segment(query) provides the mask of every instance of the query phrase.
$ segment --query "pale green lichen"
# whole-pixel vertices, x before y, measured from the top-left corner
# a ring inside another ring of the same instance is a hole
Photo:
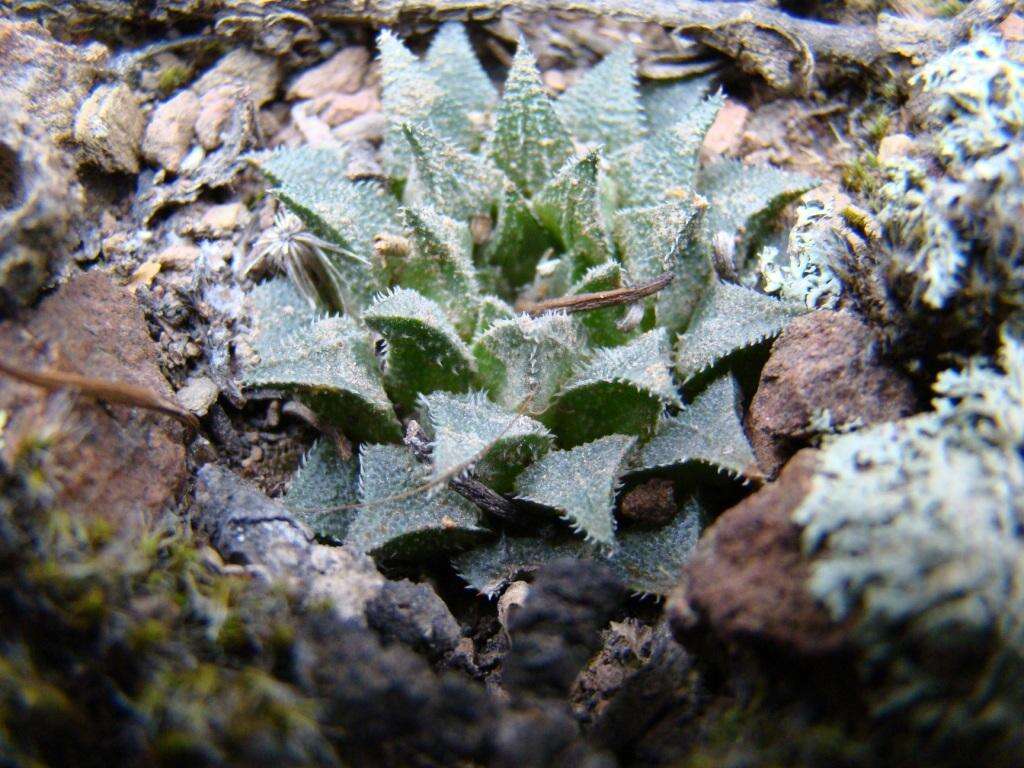
[[[1024,704],[1024,457],[1024,344],[1005,334],[998,369],[983,360],[973,360],[965,370],[944,372],[937,380],[934,412],[832,438],[825,445],[810,491],[793,516],[803,528],[804,550],[814,558],[809,589],[840,620],[854,619],[855,636],[864,649],[862,670],[865,678],[878,682],[871,692],[875,715],[903,717],[936,745],[974,744],[991,756],[1018,754],[1023,747],[1018,715]]]
[[[918,154],[893,160],[885,168],[887,180],[879,192],[878,217],[893,255],[891,279],[912,310],[953,308],[960,328],[995,328],[1019,310],[1024,292],[1024,218],[1019,214],[1024,206],[1024,111],[1024,64],[1012,57],[997,37],[981,32],[973,40],[926,65],[913,79],[930,101],[929,114],[936,128],[921,144]]]

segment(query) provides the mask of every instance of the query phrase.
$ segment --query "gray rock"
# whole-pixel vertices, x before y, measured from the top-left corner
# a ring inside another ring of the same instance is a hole
[[[137,173],[139,169],[139,150],[145,124],[144,118],[134,93],[123,83],[111,85],[101,85],[94,90],[79,109],[74,126],[74,137],[88,160],[111,172]]]
[[[285,507],[230,471],[216,465],[205,465],[197,474],[195,525],[208,534],[212,544],[226,561],[248,566],[254,573],[271,581],[284,581],[304,592],[307,600],[314,602],[329,601],[340,619],[366,624],[364,614],[368,603],[380,594],[386,582],[369,558],[342,547],[331,547],[317,544],[309,530],[295,519]]]
[[[66,156],[50,141],[43,126],[31,117],[30,106],[22,95],[8,101],[5,92],[0,92],[0,192],[0,317],[30,303],[58,267],[64,255],[73,245],[72,224],[82,205],[81,189],[74,178]]]
[[[32,119],[43,125],[50,140],[58,144],[71,140],[75,115],[108,60],[109,50],[99,42],[84,46],[67,45],[57,41],[39,23],[0,20],[0,90],[21,103]]]
[[[436,658],[453,650],[460,639],[460,627],[447,606],[428,584],[417,584],[407,580],[387,582],[379,594],[366,605],[366,616],[368,624],[386,640],[393,640],[425,652]]]

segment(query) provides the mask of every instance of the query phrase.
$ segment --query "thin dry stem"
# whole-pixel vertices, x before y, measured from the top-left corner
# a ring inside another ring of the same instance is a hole
[[[198,431],[199,427],[198,419],[179,405],[143,387],[122,382],[109,381],[67,372],[55,371],[32,371],[18,367],[4,361],[0,361],[0,373],[27,384],[50,390],[71,390],[102,401],[132,406],[163,413],[175,419],[191,430]]]
[[[674,275],[666,272],[646,283],[634,287],[622,288],[564,297],[538,302],[525,303],[516,307],[521,311],[534,316],[553,311],[563,311],[571,313],[589,311],[617,305],[630,304],[660,291],[672,282]]]

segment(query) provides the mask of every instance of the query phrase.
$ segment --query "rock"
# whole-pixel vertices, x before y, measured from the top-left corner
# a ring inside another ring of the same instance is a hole
[[[182,426],[167,415],[123,405],[95,403],[87,397],[71,397],[61,392],[50,392],[0,377],[0,410],[10,414],[2,449],[3,460],[10,461],[26,441],[36,441],[42,433],[50,435],[41,473],[53,493],[55,504],[73,517],[106,517],[113,523],[124,526],[135,516],[150,517],[174,502],[184,486],[186,471]],[[142,312],[128,291],[117,286],[103,272],[95,271],[76,277],[43,302],[21,325],[10,321],[0,325],[0,358],[26,369],[63,371],[141,387],[167,399],[173,399],[173,391],[161,373],[157,347],[150,337]]]
[[[69,165],[67,157],[52,144],[42,126],[31,118],[28,105],[6,99],[0,94],[0,195],[0,318],[31,302],[75,243],[72,225],[82,206],[82,192]],[[0,66],[0,79],[7,72]]]
[[[204,376],[199,376],[189,380],[184,387],[177,392],[177,400],[185,408],[198,416],[204,416],[219,396],[219,388],[212,380]]]
[[[619,515],[623,520],[653,526],[659,526],[667,523],[679,512],[674,493],[674,481],[663,478],[652,478],[628,490],[623,496],[620,503]]]
[[[85,101],[76,116],[74,128],[74,139],[81,147],[86,158],[109,172],[137,173],[139,169],[139,150],[145,124],[145,120],[134,93],[126,85],[119,83],[114,85],[102,85],[96,88]]]
[[[335,140],[342,142],[373,141],[381,141],[386,127],[386,118],[380,110],[366,113],[343,124],[332,131],[332,135]]]
[[[530,589],[529,583],[524,581],[513,581],[506,588],[497,602],[497,619],[507,633],[510,620],[524,603]]]
[[[997,26],[998,30],[1003,39],[1009,42],[1019,42],[1024,41],[1024,17],[1017,13],[1011,13]]]
[[[212,206],[207,209],[192,230],[192,234],[202,237],[220,238],[230,236],[234,231],[248,222],[250,215],[244,203],[237,201]]]
[[[199,112],[199,98],[191,91],[185,90],[169,100],[162,103],[155,109],[146,128],[142,145],[142,151],[147,160],[173,173],[178,172],[192,142],[196,122]]]
[[[140,223],[147,223],[161,209],[169,205],[179,205],[195,201],[205,190],[227,186],[248,166],[243,154],[257,144],[254,132],[255,117],[251,103],[246,98],[237,102],[221,135],[222,142],[220,147],[206,156],[193,172],[162,183],[151,183],[140,187],[132,206],[132,213]],[[203,154],[202,147],[197,144],[194,148],[198,156]]]
[[[438,658],[454,650],[460,638],[460,626],[446,605],[428,584],[417,584],[407,580],[387,581],[378,595],[366,604],[366,618],[368,625],[386,641],[396,641],[428,654],[433,658]]]
[[[566,558],[551,563],[540,570],[522,606],[509,617],[508,630],[513,643],[504,663],[503,682],[512,691],[529,692],[533,695],[562,698],[568,693],[578,673],[602,643],[600,631],[624,600],[625,590],[605,564],[599,562]]]
[[[790,517],[809,490],[817,457],[812,449],[794,456],[776,480],[722,514],[703,536],[684,569],[682,581],[667,603],[667,613],[674,634],[684,645],[704,630],[726,643],[748,642],[814,657],[844,649],[849,637],[848,626],[834,624],[826,608],[815,601],[805,586],[811,569],[802,554],[800,541],[801,529]]]
[[[184,270],[190,268],[200,256],[202,252],[196,245],[186,242],[179,243],[170,245],[160,251],[153,259],[165,268]]]
[[[726,153],[737,148],[741,141],[744,127],[750,114],[750,110],[742,104],[731,99],[727,99],[712,124],[705,136],[702,148],[702,154],[709,158]]]
[[[279,66],[276,59],[259,55],[245,48],[236,48],[224,56],[209,70],[197,80],[193,86],[194,92],[201,97],[227,84],[243,91],[258,108],[275,97],[280,80]]]
[[[900,133],[886,136],[880,141],[877,154],[879,162],[884,163],[889,161],[907,157],[912,154],[914,147],[914,141],[912,137],[906,134]]]
[[[325,62],[304,72],[295,79],[289,87],[286,93],[287,100],[314,99],[332,92],[351,94],[359,90],[362,86],[370,59],[370,52],[362,46],[345,47]]]
[[[331,93],[312,101],[312,111],[318,114],[328,126],[335,127],[348,122],[364,114],[381,110],[381,105],[377,89],[373,88],[367,88],[352,94],[342,93]]]
[[[51,142],[62,143],[71,139],[75,116],[105,64],[110,52],[104,46],[96,43],[84,47],[68,45],[58,42],[38,23],[0,20],[0,99],[5,91],[10,98],[20,101],[31,117],[41,123]]]
[[[635,765],[680,765],[692,746],[691,740],[694,720],[706,703],[693,660],[671,635],[663,622],[650,632],[648,638],[639,648],[611,644],[618,652],[614,658],[628,672],[618,685],[613,663],[608,666],[602,679],[598,680],[597,693],[602,694],[595,703],[590,731],[601,746],[619,752],[628,747]]]
[[[338,619],[365,624],[365,607],[380,594],[386,582],[369,558],[342,547],[331,547],[315,543],[312,533],[297,521],[282,503],[269,498],[255,487],[228,470],[216,465],[206,465],[197,472],[196,502],[193,520],[195,525],[209,536],[212,544],[225,560],[247,566],[257,575],[272,581],[282,581],[302,590],[310,602],[329,601]]]
[[[243,89],[234,84],[225,84],[211,89],[200,98],[200,106],[195,125],[196,136],[201,146],[208,151],[217,148],[222,143],[221,132],[225,127],[237,101],[245,96]]]
[[[880,345],[867,325],[851,313],[820,311],[805,315],[793,321],[773,345],[770,358],[762,370],[760,382],[747,416],[747,428],[751,443],[762,469],[769,476],[774,475],[790,455],[815,435],[810,423],[826,412],[833,427],[857,422],[864,425],[901,418],[914,412],[916,401],[910,380],[883,359]]]

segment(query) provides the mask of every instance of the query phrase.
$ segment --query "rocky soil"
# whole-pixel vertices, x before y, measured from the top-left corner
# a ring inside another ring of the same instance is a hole
[[[491,602],[471,594],[446,565],[382,574],[370,559],[318,541],[277,499],[319,430],[314,417],[282,391],[242,391],[238,372],[249,351],[244,293],[262,274],[250,268],[252,245],[277,212],[245,155],[275,145],[352,145],[354,176],[379,175],[376,152],[383,128],[371,30],[357,25],[304,25],[282,15],[290,46],[271,33],[235,37],[187,15],[120,24],[115,36],[72,27],[59,13],[40,24],[27,13],[0,20],[0,359],[20,369],[59,371],[140,389],[198,420],[196,430],[184,419],[72,387],[36,386],[0,374],[0,765],[735,765],[914,765],[914,741],[871,724],[847,623],[837,623],[806,589],[811,566],[790,513],[805,496],[823,435],[911,415],[923,407],[919,382],[895,361],[884,339],[855,306],[798,318],[772,345],[759,379],[749,389],[743,422],[766,480],[762,487],[726,490],[674,594],[664,605],[630,595],[600,563],[560,561]],[[702,153],[772,161],[825,179],[821,193],[859,202],[855,179],[865,135],[847,114],[873,115],[872,89],[840,83],[785,95],[743,74],[732,60],[654,26],[545,17],[527,30],[551,90],[565,89],[578,71],[628,35],[639,42],[645,73],[655,78],[720,67],[729,96]],[[654,480],[628,490],[620,505],[629,520],[658,522],[677,507],[671,483]],[[474,39],[493,68],[507,64],[517,16],[474,27]]]

